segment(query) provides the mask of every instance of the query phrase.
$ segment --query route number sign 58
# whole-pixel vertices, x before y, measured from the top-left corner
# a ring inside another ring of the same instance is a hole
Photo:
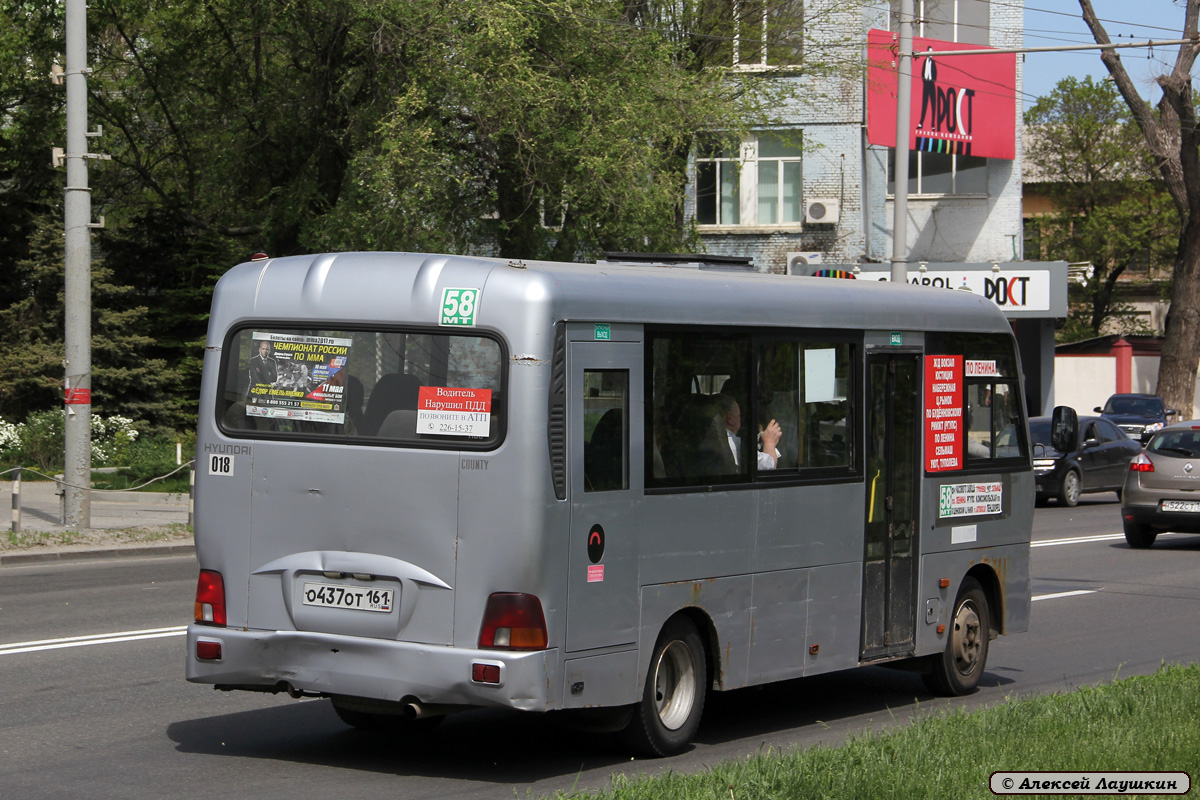
[[[443,292],[439,320],[439,325],[474,326],[478,307],[479,289],[471,288],[444,288]]]

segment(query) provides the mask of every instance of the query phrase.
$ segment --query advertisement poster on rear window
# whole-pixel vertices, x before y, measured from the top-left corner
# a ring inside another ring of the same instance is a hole
[[[262,332],[252,334],[252,354],[247,363],[248,386],[246,414],[252,416],[340,424],[345,423],[345,380],[352,339]]]

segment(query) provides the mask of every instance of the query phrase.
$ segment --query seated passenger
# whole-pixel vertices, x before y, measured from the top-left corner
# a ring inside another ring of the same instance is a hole
[[[739,404],[730,395],[718,395],[719,406],[726,431],[727,441],[735,463],[740,469],[741,449],[741,439],[737,434],[741,426],[741,417]],[[780,454],[777,446],[782,436],[782,430],[774,418],[759,433],[763,450],[756,452],[758,469],[763,470],[775,469]]]

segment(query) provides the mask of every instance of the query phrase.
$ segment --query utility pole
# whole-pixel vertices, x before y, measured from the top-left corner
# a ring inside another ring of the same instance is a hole
[[[90,246],[91,206],[87,164],[87,76],[91,71],[87,64],[86,0],[66,0],[65,86],[66,90],[66,180],[64,213],[65,233],[65,403],[64,524],[71,528],[90,528],[91,428],[91,305]]]
[[[899,14],[899,36],[896,132],[894,155],[894,199],[893,244],[891,263],[891,282],[896,283],[907,283],[907,211],[909,168],[909,142],[911,118],[911,93],[914,5],[913,0],[901,0]]]

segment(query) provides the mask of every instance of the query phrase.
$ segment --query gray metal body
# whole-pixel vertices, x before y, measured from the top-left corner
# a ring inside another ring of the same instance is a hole
[[[860,354],[899,352],[918,358],[928,331],[972,331],[1011,336],[1008,324],[992,303],[971,295],[876,283],[662,268],[509,262],[448,256],[352,253],[276,259],[232,268],[216,287],[206,348],[198,440],[195,535],[199,566],[224,575],[228,626],[190,625],[186,676],[193,681],[242,688],[289,686],[293,691],[396,701],[545,710],[631,704],[640,699],[653,645],[664,623],[675,614],[689,614],[707,640],[714,688],[726,689],[943,651],[945,625],[962,578],[971,573],[992,592],[993,626],[1006,634],[1026,630],[1029,617],[1029,544],[1035,482],[1028,463],[994,474],[971,473],[970,480],[1003,484],[1005,512],[955,526],[938,516],[939,487],[962,478],[917,470],[919,543],[908,614],[915,635],[905,651],[863,658],[864,531],[868,483],[862,475],[829,484],[808,482],[704,491],[644,491],[643,343],[648,324],[851,331],[861,336]],[[507,432],[498,446],[483,452],[274,440],[221,430],[217,405],[227,332],[245,326],[436,325],[444,287],[480,288],[476,328],[499,334],[507,353]],[[629,370],[629,489],[603,493],[583,492],[581,377],[587,368]],[[493,592],[525,592],[539,597],[546,616],[549,648],[533,653],[478,649],[484,605]],[[400,593],[395,613],[378,614],[306,607],[296,601],[299,577],[327,571],[390,576]],[[547,423],[557,330],[566,341],[566,484],[563,500],[555,492]],[[597,523],[607,530],[603,582],[588,581],[588,530]],[[471,664],[500,665],[500,685],[473,682]],[[213,453],[232,456],[232,475],[208,475],[203,466]],[[221,661],[197,660],[197,640],[222,643]],[[596,324],[608,325],[608,340],[597,341]]]

